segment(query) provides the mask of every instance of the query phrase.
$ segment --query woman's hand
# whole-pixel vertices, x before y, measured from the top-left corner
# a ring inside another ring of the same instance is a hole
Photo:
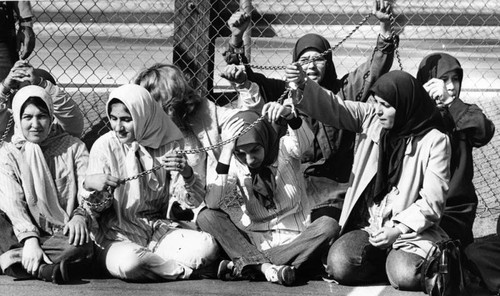
[[[248,79],[245,68],[245,66],[232,64],[226,66],[223,72],[221,72],[220,76],[226,79],[234,86],[236,86],[240,88],[246,88],[246,89],[250,88],[251,84],[251,83]]]
[[[22,255],[22,265],[30,275],[36,276],[41,263],[43,262],[48,264],[52,264],[52,261],[48,257],[43,251],[39,243],[38,238],[34,237],[30,237],[25,240]]]
[[[222,129],[221,135],[221,139],[222,141],[226,141],[237,135],[242,131],[244,127],[244,123],[243,119],[236,117],[234,117],[225,124]],[[235,138],[232,142],[233,142],[237,141],[236,140]]]
[[[372,12],[377,19],[379,19],[381,23],[380,32],[383,35],[387,37],[391,35],[391,26],[390,21],[391,23],[392,4],[393,0],[374,0],[373,9],[372,7]]]
[[[428,92],[431,98],[435,101],[438,108],[442,108],[449,105],[453,102],[453,97],[449,94],[444,81],[442,79],[432,78],[423,85],[424,89]]]
[[[193,170],[189,165],[185,154],[181,154],[174,151],[172,151],[165,154],[160,160],[161,163],[166,170],[171,171],[177,171],[186,179],[190,178],[193,174]]]
[[[109,191],[115,188],[119,185],[119,178],[106,174],[93,174],[91,175],[87,175],[85,178],[84,185],[84,189],[90,191],[94,190],[99,191]]]
[[[32,84],[33,74],[33,68],[30,64],[23,60],[18,60],[11,69],[8,75],[3,82],[4,86],[10,89],[20,89],[21,85],[28,84]]]
[[[250,23],[251,19],[251,16],[247,13],[243,11],[239,10],[232,14],[232,15],[228,21],[227,24],[231,31],[232,45],[235,46],[239,46],[242,40],[242,38],[243,34],[248,27]]]
[[[377,232],[370,234],[369,241],[372,245],[381,249],[386,249],[392,246],[392,245],[401,234],[402,233],[400,229],[396,227],[389,227],[385,226]]]
[[[297,87],[303,89],[305,85],[307,76],[301,65],[297,62],[289,64],[288,64],[285,69],[285,74],[287,82],[295,84]]]
[[[221,139],[222,141],[226,141],[232,138],[240,133],[244,128],[244,123],[243,119],[235,117],[236,118],[233,118],[224,125],[222,129],[221,135]],[[228,145],[235,144],[236,139],[234,139],[234,140],[227,144]]]
[[[89,242],[89,235],[88,231],[85,217],[81,215],[74,215],[72,219],[64,226],[63,234],[69,236],[68,242],[73,245],[77,246],[82,245]]]
[[[262,114],[266,114],[270,122],[275,122],[279,120],[282,117],[286,118],[287,117],[291,114],[291,108],[288,106],[284,106],[276,102],[268,102],[270,103],[266,103],[263,107]]]

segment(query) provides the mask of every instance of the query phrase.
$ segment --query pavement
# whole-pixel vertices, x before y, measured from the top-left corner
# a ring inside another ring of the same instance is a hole
[[[85,279],[78,282],[62,285],[57,285],[47,282],[33,280],[15,281],[6,276],[0,276],[0,295],[25,296],[51,296],[55,295],[76,296],[139,296],[158,295],[167,296],[210,295],[231,296],[256,295],[269,296],[273,295],[334,296],[413,296],[426,295],[422,292],[413,292],[399,291],[387,285],[382,285],[358,287],[343,286],[323,281],[310,281],[294,287],[286,287],[276,284],[265,282],[255,282],[243,281],[229,282],[208,279],[198,280],[175,281],[162,283],[131,283],[115,279]],[[470,296],[488,296],[487,290],[476,286],[469,289]]]
[[[33,64],[47,66],[81,105],[88,127],[100,117],[104,99],[109,89],[117,85],[130,82],[140,69],[154,61],[171,62],[173,25],[168,21],[174,13],[174,0],[154,1],[38,1],[34,11],[40,15],[34,27],[38,33],[37,53],[30,60]],[[401,31],[401,55],[404,69],[413,72],[422,57],[433,51],[446,50],[460,59],[467,75],[462,96],[469,102],[478,104],[496,124],[500,126],[500,102],[497,102],[500,89],[498,82],[500,48],[495,36],[500,36],[500,28],[493,18],[488,19],[483,16],[500,15],[500,1],[476,0],[472,1],[414,1],[402,11],[411,21]],[[358,287],[343,286],[322,281],[310,281],[291,288],[265,282],[199,280],[141,284],[112,279],[87,279],[61,286],[39,281],[14,281],[6,276],[0,276],[0,295],[42,296],[47,295],[116,295],[127,296],[148,295],[309,295],[313,296],[330,295],[362,296],[425,295],[421,292],[401,292],[387,285]],[[341,18],[347,23],[333,26],[314,23],[312,18],[300,25],[293,25],[311,10],[308,6],[300,6],[306,1],[288,0],[273,1],[252,0],[254,6],[265,19],[275,15],[277,19],[272,25],[273,38],[253,38],[252,61],[257,64],[281,65],[289,61],[292,46],[296,37],[309,32],[322,32],[333,44],[352,30],[358,19]],[[500,171],[500,140],[496,136],[491,143],[475,151],[476,179],[481,200],[478,217],[474,230],[476,237],[491,235],[500,205],[497,197],[500,192],[497,182]],[[337,71],[343,74],[364,60],[375,42],[377,25],[371,21],[335,52]],[[227,43],[226,37],[216,39],[215,70],[214,78],[217,92],[229,88],[228,82],[218,76],[223,67],[221,54]],[[335,4],[346,14],[368,14],[367,0],[336,0]],[[452,16],[457,22],[453,27],[445,21],[428,18],[432,16]],[[473,285],[469,294],[476,296],[488,295],[484,289]],[[330,4],[323,0],[307,0],[317,9]],[[139,24],[136,18],[121,18],[131,11],[142,20]],[[266,76],[281,77],[283,73],[276,71],[266,71]],[[486,26],[478,25],[473,21],[483,18],[489,22]],[[104,11],[114,16],[104,22]],[[472,37],[489,41],[476,44]]]

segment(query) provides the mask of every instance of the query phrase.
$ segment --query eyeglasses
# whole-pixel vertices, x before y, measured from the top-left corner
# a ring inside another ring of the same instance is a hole
[[[314,63],[314,65],[323,65],[326,63],[326,59],[324,57],[320,56],[313,56],[315,57],[303,58],[299,59],[298,62],[302,65],[306,65],[310,63]]]

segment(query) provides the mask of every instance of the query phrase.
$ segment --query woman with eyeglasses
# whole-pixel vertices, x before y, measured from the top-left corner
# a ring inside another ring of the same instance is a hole
[[[301,64],[309,79],[316,82],[322,87],[335,93],[345,100],[364,101],[368,100],[368,92],[373,83],[383,74],[390,70],[393,60],[395,47],[399,37],[392,35],[390,28],[390,13],[393,5],[388,1],[374,0],[373,14],[381,21],[380,34],[378,38],[376,47],[367,61],[349,73],[339,79],[336,72],[330,44],[327,39],[317,34],[307,34],[298,39],[293,49],[293,61]],[[312,147],[304,155],[302,159],[304,173],[307,181],[308,193],[318,202],[314,217],[327,213],[338,219],[342,202],[342,197],[347,187],[353,161],[355,133],[336,128],[311,118],[305,118],[315,136]],[[228,25],[232,32],[228,50],[224,54],[227,63],[247,62],[246,57],[240,52],[243,44],[242,35],[250,23],[250,15],[238,10],[229,20]],[[276,101],[285,90],[287,84],[284,80],[268,78],[259,73],[254,73],[248,66],[248,79],[256,83],[260,86],[265,102]],[[330,206],[325,208],[324,201]]]

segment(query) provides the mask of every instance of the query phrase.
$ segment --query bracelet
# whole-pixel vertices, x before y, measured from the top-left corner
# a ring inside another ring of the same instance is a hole
[[[2,92],[2,93],[7,95],[8,94],[12,93],[12,89],[9,86],[5,85],[5,80],[1,80],[3,81],[1,83],[3,87]]]
[[[22,27],[31,27],[33,26],[32,17],[29,17],[25,18],[21,18],[19,21],[19,26]]]
[[[72,213],[71,215],[71,219],[72,218],[77,215],[83,216],[85,219],[87,216],[87,212],[83,207],[79,206],[80,207],[75,208]]]
[[[230,166],[227,164],[223,164],[225,163],[218,162],[217,167],[216,165],[216,170],[217,174],[228,174]]]

